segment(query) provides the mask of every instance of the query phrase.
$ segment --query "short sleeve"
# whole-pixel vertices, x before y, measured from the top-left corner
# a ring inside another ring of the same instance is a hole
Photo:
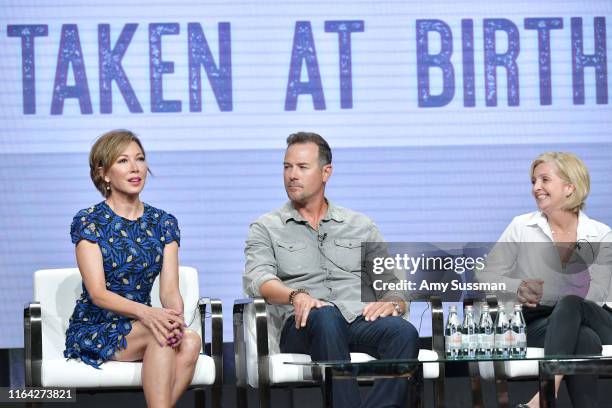
[[[167,245],[175,240],[180,247],[180,231],[177,219],[172,215],[167,213],[162,216],[161,224],[162,228],[162,232],[164,240],[164,244]]]
[[[87,210],[80,210],[75,216],[71,224],[70,232],[72,243],[76,245],[79,242],[84,239],[92,242],[97,243],[99,235],[91,213]]]

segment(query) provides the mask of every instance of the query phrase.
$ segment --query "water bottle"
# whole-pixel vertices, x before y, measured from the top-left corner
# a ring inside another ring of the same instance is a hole
[[[445,352],[447,359],[458,359],[460,356],[462,334],[461,333],[461,325],[457,314],[457,310],[456,306],[452,305],[449,308],[449,313],[445,330]]]
[[[498,309],[495,325],[495,333],[494,337],[495,349],[495,356],[501,358],[509,358],[510,352],[509,343],[512,343],[511,336],[512,338],[512,332],[510,329],[510,325],[506,314],[504,305],[500,303]]]
[[[472,359],[476,358],[477,342],[477,328],[476,323],[474,319],[473,306],[471,305],[467,305],[464,310],[464,319],[462,327],[462,357],[468,359]]]
[[[526,324],[523,315],[522,310],[522,306],[519,304],[514,304],[514,310],[513,317],[511,323],[511,328],[513,336],[514,342],[511,349],[511,357],[516,358],[525,358],[526,354],[527,345],[526,332]]]
[[[494,331],[495,333],[493,322],[489,311],[489,307],[486,303],[481,306],[481,313],[478,326],[478,347],[477,356],[483,358],[490,358],[493,356],[494,342]]]

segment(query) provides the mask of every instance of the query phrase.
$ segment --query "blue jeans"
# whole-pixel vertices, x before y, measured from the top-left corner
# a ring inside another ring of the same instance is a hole
[[[350,360],[350,352],[362,352],[379,359],[417,358],[418,354],[418,332],[412,324],[400,317],[386,317],[366,322],[362,315],[349,324],[338,310],[334,305],[312,310],[309,314],[306,327],[296,329],[294,315],[286,321],[281,334],[280,345],[281,352],[309,354],[313,361],[338,360]],[[375,381],[374,387],[362,405],[356,380],[336,380],[333,384],[333,402],[335,408],[374,407],[398,407],[406,405],[409,385],[406,379],[385,379]]]

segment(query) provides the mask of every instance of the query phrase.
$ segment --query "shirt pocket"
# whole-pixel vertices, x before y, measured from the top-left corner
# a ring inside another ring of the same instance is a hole
[[[312,257],[308,257],[308,253],[306,243],[298,241],[283,241],[279,240],[277,243],[277,255],[276,253],[278,271],[280,275],[292,276],[304,274],[308,269],[308,265],[316,261]]]
[[[334,240],[334,253],[335,263],[343,269],[350,272],[357,273],[361,271],[361,250],[362,244],[360,239],[350,238],[339,238]]]

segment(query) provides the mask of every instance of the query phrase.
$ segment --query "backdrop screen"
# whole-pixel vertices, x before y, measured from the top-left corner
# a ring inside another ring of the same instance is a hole
[[[612,146],[608,44],[612,44],[612,3],[608,1],[431,0],[426,2],[352,0],[348,1],[199,1],[109,0],[97,3],[82,1],[0,0],[0,328],[0,348],[23,347],[22,306],[32,298],[32,274],[37,269],[75,266],[74,247],[70,242],[69,225],[76,211],[103,200],[90,181],[87,155],[94,139],[109,129],[128,128],[141,136],[153,174],[143,193],[143,200],[177,216],[182,234],[180,263],[199,269],[201,294],[222,298],[227,322],[231,322],[232,299],[242,297],[243,247],[249,224],[261,214],[281,206],[286,199],[282,183],[282,161],[286,135],[299,130],[314,131],[327,138],[334,152],[334,173],[327,187],[327,196],[337,204],[363,212],[374,219],[388,241],[495,241],[514,216],[534,210],[528,171],[531,161],[543,151],[571,151],[579,155],[590,169],[592,186],[586,209],[590,217],[612,225]],[[418,327],[424,305],[412,307],[412,319]],[[231,324],[225,324],[225,341],[232,340]],[[431,332],[425,317],[421,329],[423,336]]]

